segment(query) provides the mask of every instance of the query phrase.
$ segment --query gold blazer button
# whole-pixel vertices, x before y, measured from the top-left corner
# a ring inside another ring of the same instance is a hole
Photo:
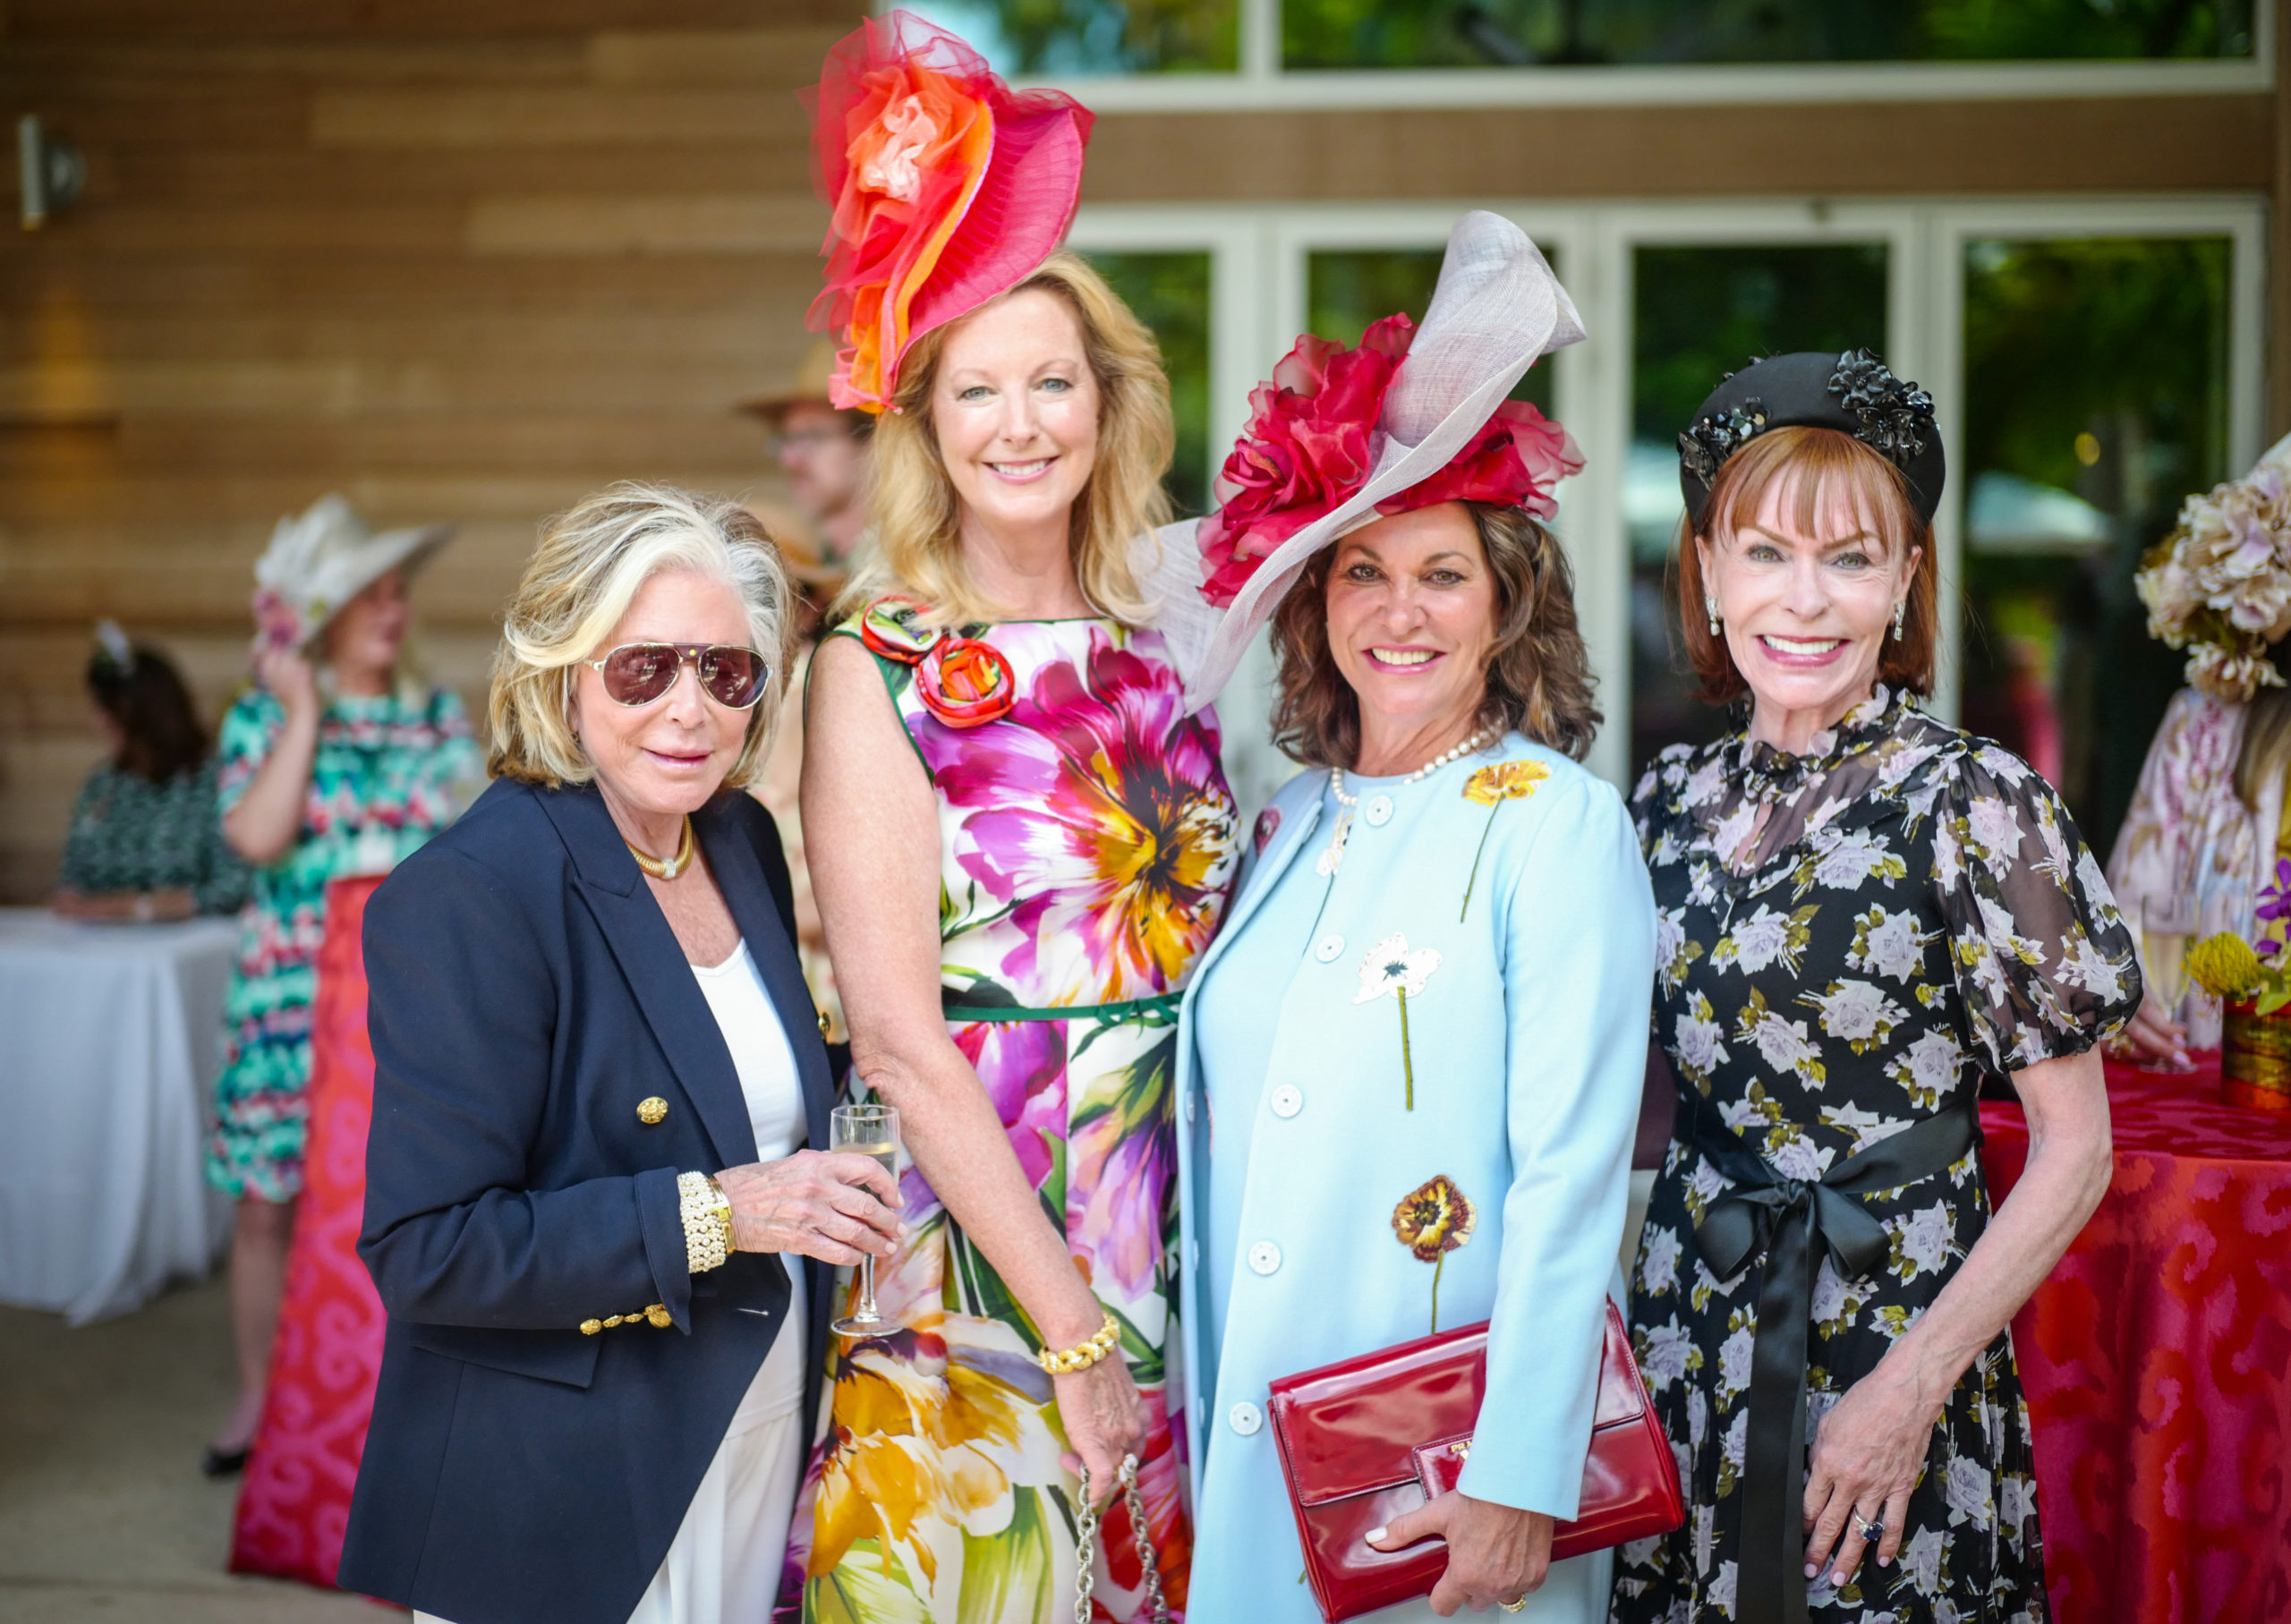
[[[667,1101],[661,1097],[647,1097],[637,1105],[636,1111],[640,1122],[647,1126],[658,1125],[667,1118],[669,1109]]]

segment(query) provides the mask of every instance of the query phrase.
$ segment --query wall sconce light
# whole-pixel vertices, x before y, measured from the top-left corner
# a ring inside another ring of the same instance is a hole
[[[85,160],[79,148],[70,141],[45,134],[38,115],[27,114],[18,119],[17,136],[20,174],[21,223],[24,230],[37,230],[46,224],[50,215],[68,208],[79,200],[85,185]]]

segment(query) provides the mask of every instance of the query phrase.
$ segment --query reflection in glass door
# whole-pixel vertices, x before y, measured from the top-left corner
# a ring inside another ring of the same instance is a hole
[[[1759,356],[1805,350],[1886,349],[1888,248],[1884,242],[1748,245],[1640,245],[1633,251],[1631,442],[1622,492],[1622,514],[1631,555],[1631,778],[1658,750],[1675,742],[1704,742],[1724,730],[1725,712],[1701,702],[1683,656],[1673,569],[1684,509],[1679,489],[1675,438],[1720,378]]]
[[[2171,529],[2181,498],[2229,475],[2231,238],[1971,239],[1963,251],[1963,726],[2001,741],[2060,789],[2091,847],[2105,860],[2129,802],[2150,737],[2181,678],[2183,658],[2150,638],[2132,581],[2142,553]]]

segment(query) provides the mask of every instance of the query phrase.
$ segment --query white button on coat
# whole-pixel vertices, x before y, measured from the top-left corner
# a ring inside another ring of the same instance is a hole
[[[1282,1084],[1273,1091],[1269,1101],[1273,1113],[1283,1119],[1293,1118],[1301,1110],[1304,1101],[1300,1091],[1293,1085]]]
[[[1333,962],[1343,951],[1343,939],[1340,934],[1331,933],[1320,939],[1314,948],[1315,957],[1324,964]]]
[[[1367,800],[1363,808],[1364,816],[1372,827],[1380,827],[1389,821],[1394,811],[1393,803],[1388,795],[1379,794]]]
[[[1262,1428],[1264,1418],[1261,1410],[1253,1402],[1242,1401],[1232,1406],[1229,1412],[1229,1423],[1235,1433],[1244,1436],[1254,1435]]]
[[[1260,1241],[1250,1247],[1248,1255],[1248,1262],[1252,1270],[1261,1276],[1268,1276],[1277,1271],[1282,1263],[1282,1253],[1277,1245],[1269,1241]]]

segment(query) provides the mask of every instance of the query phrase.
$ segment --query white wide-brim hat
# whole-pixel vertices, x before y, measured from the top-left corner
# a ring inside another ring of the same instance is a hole
[[[341,494],[328,493],[303,513],[281,518],[254,570],[258,586],[294,618],[297,646],[306,645],[353,596],[393,569],[418,570],[451,538],[456,527],[445,523],[376,532]]]
[[[1158,608],[1154,621],[1184,677],[1188,713],[1210,702],[1231,677],[1254,633],[1271,616],[1315,552],[1378,518],[1377,505],[1438,474],[1484,427],[1536,360],[1585,336],[1576,310],[1537,247],[1515,224],[1495,214],[1474,209],[1457,220],[1427,311],[1386,393],[1370,447],[1371,474],[1345,502],[1291,536],[1269,555],[1226,608],[1214,608],[1201,593],[1205,567],[1196,537],[1201,520],[1182,521],[1140,538],[1133,565]]]

